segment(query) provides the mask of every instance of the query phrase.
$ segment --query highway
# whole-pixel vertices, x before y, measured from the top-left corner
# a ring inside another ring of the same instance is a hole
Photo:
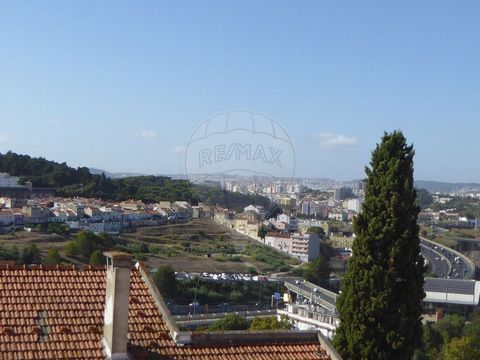
[[[232,312],[209,313],[207,314],[185,315],[177,315],[173,317],[176,323],[179,323],[184,325],[191,324],[208,324],[220,319],[222,319],[226,316],[230,314],[236,314],[241,316],[247,319],[247,320],[251,320],[257,317],[268,317],[276,315],[277,311],[276,309],[270,309],[266,310],[256,310],[252,311]]]
[[[452,265],[448,258],[436,249],[435,249],[433,245],[421,243],[421,251],[423,256],[428,263],[429,271],[439,277],[445,277],[450,275],[452,269]]]
[[[430,267],[430,271],[438,277],[457,279],[473,279],[475,272],[475,267],[472,261],[462,254],[454,250],[424,238],[420,238],[421,240],[422,255],[428,260]]]

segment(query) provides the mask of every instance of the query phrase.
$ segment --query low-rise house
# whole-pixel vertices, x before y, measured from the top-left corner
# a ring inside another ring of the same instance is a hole
[[[297,232],[299,229],[299,224],[298,220],[295,216],[291,216],[289,221],[288,224],[288,231],[291,232]]]
[[[12,213],[13,211],[15,221],[15,225],[16,227],[20,227],[24,225],[24,215],[21,208],[11,208]]]
[[[34,223],[42,223],[49,222],[51,215],[50,211],[49,209],[39,205],[27,205],[22,208],[23,215],[24,213],[24,218],[25,222]]]
[[[273,226],[279,231],[284,231],[288,230],[288,228],[289,224],[285,222],[277,221],[273,223]]]
[[[288,253],[290,246],[290,234],[286,233],[274,232],[268,232],[266,236],[265,237],[265,244],[278,250]]]
[[[102,213],[98,207],[88,206],[85,209],[85,214],[93,220],[96,219],[100,220],[102,215]]]
[[[193,208],[192,206],[192,218],[195,219],[201,219],[206,218],[206,214],[203,208],[198,206],[194,206]]]
[[[56,209],[52,211],[53,219],[52,217],[52,222],[65,222],[69,220],[69,213],[65,210],[60,209]]]
[[[85,207],[84,205],[79,203],[70,202],[66,204],[66,208],[73,212],[77,218],[77,219],[81,219],[84,217],[85,213]]]
[[[290,216],[289,216],[286,214],[282,213],[277,216],[277,221],[279,222],[283,222],[288,224],[290,221]]]
[[[103,222],[93,222],[88,224],[88,230],[95,233],[107,233],[116,234],[120,233],[125,226],[124,223],[120,222],[107,222],[101,221]]]
[[[174,215],[173,215],[175,219],[182,219],[180,220],[188,219],[192,217],[192,208],[190,204],[188,202],[184,201],[176,201],[171,205],[171,209],[174,211]]]
[[[348,213],[346,212],[341,211],[339,212],[330,212],[328,215],[328,219],[332,220],[341,221],[346,221],[348,218]]]
[[[15,217],[14,213],[10,210],[1,210],[0,213],[0,233],[7,233],[13,231],[15,227]]]
[[[139,200],[135,200],[131,199],[130,200],[124,201],[119,204],[120,207],[125,210],[130,210],[135,211],[140,210],[144,210],[146,207],[145,203]]]
[[[7,197],[0,197],[0,207],[8,208],[12,208],[16,206],[16,200],[15,198]]]
[[[228,210],[222,208],[216,207],[214,210],[214,221],[222,225],[226,225],[231,226],[230,221],[230,215]]]

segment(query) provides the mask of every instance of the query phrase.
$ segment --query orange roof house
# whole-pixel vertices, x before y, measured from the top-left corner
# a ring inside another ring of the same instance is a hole
[[[8,264],[0,264],[0,359],[82,359],[89,360],[112,359],[132,359],[204,360],[301,359],[334,360],[340,358],[322,336],[314,332],[246,332],[200,333],[182,332],[176,326],[146,267],[141,262],[131,267],[131,257],[125,253],[108,252],[106,267],[19,266]]]

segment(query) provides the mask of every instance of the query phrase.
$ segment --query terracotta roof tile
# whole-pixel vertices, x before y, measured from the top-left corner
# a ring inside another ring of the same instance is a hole
[[[4,264],[0,269],[0,359],[68,359],[103,360],[102,345],[106,273],[103,267],[80,269],[72,266],[66,267],[52,266],[16,267]],[[178,346],[170,336],[162,315],[138,270],[131,269],[131,287],[129,307],[128,348],[133,359],[207,360],[220,359],[233,360],[270,359],[312,359],[323,360],[329,358],[317,342],[251,345],[189,346]]]

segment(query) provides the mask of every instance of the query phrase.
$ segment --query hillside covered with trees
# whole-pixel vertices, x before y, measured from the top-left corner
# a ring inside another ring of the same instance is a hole
[[[112,179],[103,174],[92,174],[87,167],[72,168],[65,163],[59,163],[41,158],[36,158],[11,152],[0,154],[0,172],[8,173],[13,176],[19,176],[21,183],[30,182],[36,187],[47,187],[56,188],[58,196],[71,197],[90,197],[116,201],[120,201],[134,198],[148,203],[160,201],[188,201],[194,204],[200,202],[219,205],[238,210],[250,204],[261,205],[268,209],[270,203],[269,199],[261,196],[252,196],[229,192],[219,188],[213,188],[197,185],[192,185],[188,180],[174,180],[164,176],[137,176],[118,179]]]

